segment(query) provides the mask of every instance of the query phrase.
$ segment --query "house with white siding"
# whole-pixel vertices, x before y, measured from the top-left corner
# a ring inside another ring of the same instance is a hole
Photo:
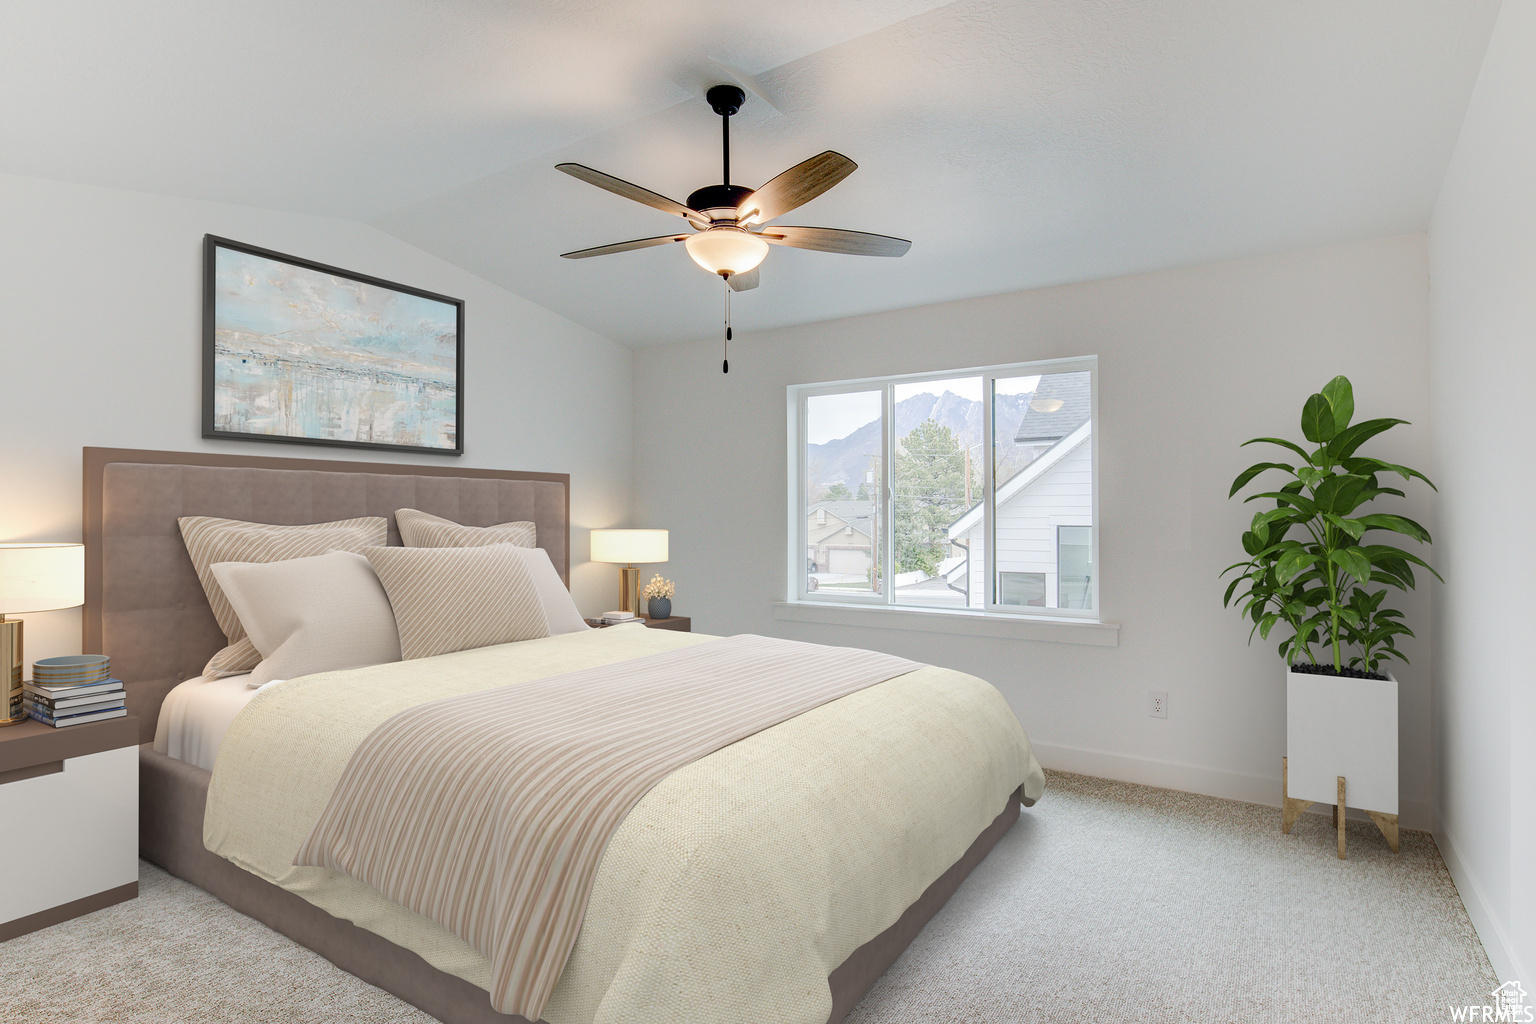
[[[1092,607],[1092,431],[1090,381],[1088,373],[1065,373],[1043,376],[1015,435],[1016,444],[1036,447],[1036,454],[1027,464],[998,486],[996,497],[997,597],[998,604],[1053,608]],[[984,608],[986,599],[985,554],[986,535],[982,503],[978,501],[948,528],[949,541],[966,551],[966,606]]]

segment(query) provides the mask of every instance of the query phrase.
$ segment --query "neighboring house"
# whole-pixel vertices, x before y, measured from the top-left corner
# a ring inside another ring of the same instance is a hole
[[[998,603],[1023,606],[1081,608],[1091,606],[1092,494],[1091,382],[1087,372],[1044,375],[1016,432],[1015,442],[1037,448],[1033,459],[998,488],[996,496]],[[965,574],[967,607],[985,606],[985,533],[980,501],[956,520],[947,533],[950,541],[969,552]]]
[[[813,504],[807,512],[807,563],[814,562],[814,571],[834,574],[865,575],[874,563],[875,507],[870,501],[826,501]]]

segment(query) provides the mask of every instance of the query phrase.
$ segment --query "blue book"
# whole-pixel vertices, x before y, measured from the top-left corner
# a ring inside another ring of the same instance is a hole
[[[56,718],[46,714],[36,705],[29,702],[26,705],[26,712],[29,717],[43,724],[59,728],[122,717],[126,717],[126,708],[120,706],[88,713],[72,715]]]

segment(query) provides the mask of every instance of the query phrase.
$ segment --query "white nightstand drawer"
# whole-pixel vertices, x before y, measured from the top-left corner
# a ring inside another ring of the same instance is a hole
[[[0,784],[0,821],[4,822],[6,857],[13,872],[0,889],[0,924],[138,881],[138,748],[127,746],[63,760],[63,770]]]

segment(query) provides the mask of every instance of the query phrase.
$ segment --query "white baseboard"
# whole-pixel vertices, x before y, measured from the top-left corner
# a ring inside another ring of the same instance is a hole
[[[1051,769],[1252,803],[1279,808],[1281,803],[1281,782],[1278,764],[1274,776],[1249,775],[1180,763],[1047,743],[1033,743],[1033,749],[1042,765]],[[1436,821],[1433,807],[1429,803],[1415,800],[1399,800],[1399,820],[1401,827],[1435,832]],[[1366,818],[1363,812],[1350,810],[1351,817]]]
[[[1459,894],[1493,968],[1500,982],[1519,981],[1528,983],[1533,976],[1526,973],[1497,917],[1493,912],[1481,888],[1456,849],[1455,843],[1443,822],[1437,821],[1434,831],[1437,844]]]

